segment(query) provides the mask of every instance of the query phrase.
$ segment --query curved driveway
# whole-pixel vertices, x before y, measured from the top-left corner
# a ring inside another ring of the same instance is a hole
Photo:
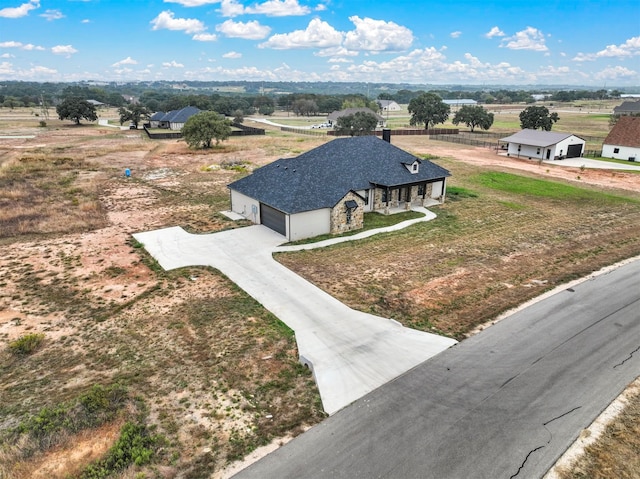
[[[456,343],[453,339],[406,328],[395,321],[353,310],[275,261],[272,256],[273,252],[286,238],[260,224],[207,235],[190,234],[177,227],[136,234],[133,235],[166,270],[195,265],[211,266],[218,269],[295,331],[301,361],[312,369],[319,389],[325,411],[332,414],[354,401]],[[397,224],[395,229],[435,217],[432,213],[420,208],[426,217]],[[360,234],[371,235],[372,230]],[[333,242],[345,240],[337,237]],[[347,238],[351,241],[359,236]]]
[[[236,475],[238,479],[288,478],[323,479],[327,478],[448,479],[530,479],[542,477],[574,440],[626,386],[640,374],[640,261],[635,261],[608,272],[563,289],[545,300],[534,304],[425,362],[393,381],[379,388]]]

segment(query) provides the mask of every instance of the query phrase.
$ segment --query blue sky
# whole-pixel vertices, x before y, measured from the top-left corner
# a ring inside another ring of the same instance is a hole
[[[105,80],[110,81],[160,80],[347,81],[435,84],[581,85],[603,87],[640,86],[640,0],[507,0],[408,1],[361,0],[0,0],[0,80],[49,81]]]

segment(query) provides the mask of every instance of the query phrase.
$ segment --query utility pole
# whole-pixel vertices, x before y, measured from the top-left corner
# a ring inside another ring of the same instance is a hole
[[[41,93],[40,99],[41,113],[43,117],[47,120],[49,120],[49,114],[47,105],[46,105],[43,93]]]

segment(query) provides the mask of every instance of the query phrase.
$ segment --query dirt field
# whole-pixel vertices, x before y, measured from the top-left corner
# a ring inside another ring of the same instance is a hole
[[[274,439],[299,432],[323,419],[318,395],[309,373],[298,365],[295,343],[290,331],[217,272],[197,267],[166,274],[132,240],[131,233],[180,224],[191,232],[209,232],[239,226],[217,213],[228,207],[227,184],[253,168],[282,157],[298,155],[328,140],[323,137],[299,137],[271,130],[267,136],[228,140],[220,150],[194,152],[178,141],[150,141],[137,132],[51,121],[46,129],[35,127],[28,117],[0,122],[0,136],[33,134],[32,138],[0,139],[0,389],[0,431],[7,431],[41,408],[72,400],[94,384],[122,383],[148,407],[147,422],[168,440],[158,454],[157,477],[204,477],[211,471],[220,478],[224,466]],[[321,251],[279,255],[282,262],[351,306],[400,320],[408,325],[461,338],[476,326],[548,288],[640,252],[640,175],[542,166],[534,162],[499,157],[491,151],[426,140],[422,137],[393,138],[394,144],[414,153],[439,156],[437,162],[454,173],[449,185],[474,195],[461,194],[435,210],[439,220],[395,235],[386,235]],[[109,441],[99,443],[85,433],[28,457],[0,448],[0,477],[66,476],[109,446]],[[566,200],[515,196],[477,183],[480,173],[499,171],[563,181],[592,190],[637,200]],[[31,332],[45,333],[43,347],[29,357],[13,357],[5,345]],[[104,424],[92,437],[112,437],[120,422]],[[131,169],[132,178],[124,178],[125,168]],[[77,458],[67,464],[61,457]]]

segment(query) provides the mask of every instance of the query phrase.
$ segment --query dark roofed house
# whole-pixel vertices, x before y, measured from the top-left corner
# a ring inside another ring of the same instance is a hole
[[[625,101],[619,106],[613,108],[613,114],[617,116],[632,115],[640,115],[640,100],[636,100],[634,101]]]
[[[372,110],[363,106],[362,108],[350,108],[338,111],[335,111],[328,115],[327,119],[329,124],[333,126],[337,122],[338,118],[345,116],[353,115],[356,113],[362,112],[370,114],[376,117],[378,121],[378,127],[384,127],[386,123],[384,117],[383,117]]]
[[[602,157],[635,161],[640,160],[640,117],[634,116],[621,116],[603,142]]]
[[[429,161],[421,159],[374,136],[361,136],[336,139],[294,158],[278,160],[229,185],[231,193],[231,209],[257,224],[263,224],[280,233],[291,241],[326,234],[335,234],[362,228],[365,212],[377,211],[388,215],[392,208],[410,209],[412,205],[438,204],[444,201],[446,189],[446,178],[450,176],[449,171]]]
[[[582,156],[586,144],[585,140],[569,133],[561,133],[529,129],[525,129],[508,137],[502,138],[499,141],[508,143],[507,150],[507,156],[512,156],[523,157],[531,159],[546,160],[578,157]]]
[[[152,128],[164,128],[172,130],[181,130],[188,119],[192,116],[200,112],[201,110],[192,106],[188,106],[181,109],[167,112],[155,112],[150,118],[150,124]]]

